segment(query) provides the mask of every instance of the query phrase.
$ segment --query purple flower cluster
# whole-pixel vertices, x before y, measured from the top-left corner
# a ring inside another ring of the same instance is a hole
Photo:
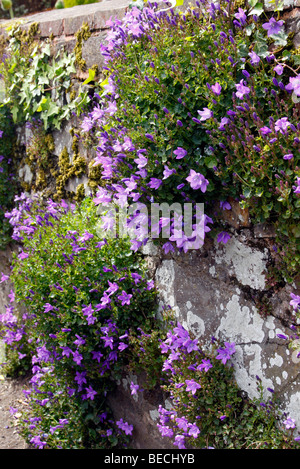
[[[125,60],[127,51],[145,43],[153,45],[149,67],[144,71],[136,64],[137,75],[133,82],[145,83],[145,93],[156,93],[162,108],[153,115],[156,121],[174,120],[174,126],[179,129],[185,126],[189,129],[195,124],[210,136],[212,127],[217,123],[218,130],[210,150],[219,154],[222,149],[226,151],[225,164],[229,165],[234,154],[229,146],[238,141],[251,152],[262,153],[264,144],[278,145],[280,138],[296,128],[287,115],[279,116],[270,123],[262,121],[254,112],[251,118],[258,127],[254,137],[249,133],[251,101],[255,95],[255,86],[261,86],[255,79],[260,77],[260,67],[264,60],[269,64],[274,58],[273,54],[266,55],[255,49],[248,52],[248,57],[233,58],[228,49],[236,44],[234,34],[225,20],[223,30],[219,31],[213,43],[219,54],[227,58],[239,79],[230,85],[233,92],[233,106],[230,110],[222,104],[223,94],[229,94],[216,78],[212,84],[207,83],[206,101],[197,110],[197,115],[188,112],[185,123],[180,115],[176,115],[176,109],[187,106],[181,95],[191,87],[187,82],[182,83],[183,91],[178,99],[178,108],[173,108],[163,101],[163,83],[156,73],[158,66],[156,62],[157,49],[154,36],[158,31],[172,28],[175,35],[183,30],[187,15],[180,15],[172,10],[164,11],[146,6],[141,10],[134,7],[127,12],[123,20],[110,18],[106,25],[110,27],[106,45],[101,45],[101,52],[104,58],[107,78],[102,84],[104,91],[94,109],[83,119],[82,128],[86,139],[93,134],[97,143],[97,155],[93,165],[101,165],[103,183],[94,200],[96,204],[114,203],[122,207],[132,203],[157,202],[164,193],[170,191],[183,202],[199,200],[213,189],[206,171],[200,171],[198,162],[194,161],[187,144],[183,144],[181,138],[170,151],[170,156],[165,155],[161,164],[155,152],[163,137],[153,123],[153,131],[147,128],[138,136],[122,124],[130,121],[130,116],[145,118],[130,98],[123,100],[122,79],[118,70],[118,63]],[[200,237],[197,222],[192,236],[176,236],[172,219],[169,238],[162,247],[166,253],[174,250],[174,243],[179,250],[197,249],[203,245],[204,236]],[[137,250],[147,242],[151,221],[137,209],[129,221],[133,227],[130,233],[133,250]],[[213,22],[220,22],[227,14],[222,4],[198,2],[198,6],[205,10]],[[242,8],[238,8],[233,20],[237,33],[242,35],[244,28],[253,21]],[[283,31],[283,22],[272,18],[262,26],[270,37],[276,36]],[[273,78],[274,85],[298,96],[299,78],[297,74],[286,86]],[[183,79],[184,74],[178,72],[178,66],[174,63],[170,68],[170,78]],[[108,212],[103,218],[104,228],[108,230],[112,228],[112,214]],[[189,11],[192,20],[198,27],[201,21],[198,9]],[[293,148],[281,154],[284,160],[295,160]],[[226,243],[230,237],[225,231],[218,235],[217,241]],[[216,33],[215,23],[204,26],[202,31]],[[284,67],[277,63],[273,72],[282,76]],[[221,60],[216,58],[211,61],[222,69]],[[207,222],[213,223],[213,219],[206,219],[204,233],[208,232]],[[220,176],[218,167],[214,166],[215,175]],[[293,192],[298,194],[298,181]],[[195,51],[191,52],[191,60],[195,59]],[[209,68],[203,64],[203,74]],[[158,234],[163,232],[159,225]],[[240,130],[242,120],[244,129]]]
[[[192,339],[190,333],[178,322],[173,329],[168,331],[166,338],[160,345],[161,353],[168,355],[163,364],[163,371],[168,374],[169,383],[176,389],[180,389],[182,393],[184,392],[192,398],[197,396],[197,392],[201,387],[201,374],[209,372],[213,365],[210,358],[205,357],[205,354],[200,347],[197,339]],[[171,398],[174,399],[172,411],[159,406],[160,420],[158,428],[162,436],[174,438],[174,445],[181,449],[185,449],[185,440],[192,437],[196,439],[200,433],[199,425],[195,422],[191,423],[185,416],[180,416],[176,410],[176,401],[171,391]],[[235,343],[225,342],[225,346],[217,349],[215,359],[220,360],[225,365],[235,352]],[[182,379],[183,370],[189,370],[189,378]],[[196,418],[201,419],[201,415]]]
[[[16,289],[9,294],[10,304],[1,316],[1,336],[8,345],[18,351],[20,359],[25,358],[29,341],[32,349],[26,358],[32,362],[31,399],[31,405],[44,407],[52,405],[52,395],[44,392],[45,373],[51,373],[56,383],[63,382],[69,397],[83,403],[102,399],[111,387],[109,378],[115,367],[119,367],[128,344],[128,330],[131,320],[137,324],[143,320],[144,314],[149,315],[149,302],[145,313],[144,306],[139,306],[139,299],[149,295],[149,300],[153,302],[154,284],[146,279],[143,269],[137,267],[136,260],[132,269],[131,264],[136,255],[129,250],[128,241],[115,239],[111,240],[100,238],[94,224],[81,223],[87,204],[98,222],[97,207],[90,198],[78,209],[63,202],[32,200],[22,195],[15,200],[20,205],[6,215],[13,227],[13,238],[23,243],[21,255],[16,256],[11,275],[1,274],[1,283],[11,280]],[[120,242],[122,256],[127,248],[128,267],[118,257],[114,263],[112,257],[117,255],[116,248]],[[33,433],[31,443],[39,447],[48,440],[40,434]],[[14,310],[17,303],[22,303],[30,313],[19,317]],[[124,424],[122,430],[128,436],[132,429]],[[35,269],[34,278],[30,276],[32,262]],[[39,263],[34,261],[39,256]]]
[[[128,44],[146,37],[150,41],[155,24],[163,24],[170,19],[168,14],[145,6],[142,11],[134,7],[127,13],[122,21],[110,19],[107,24],[111,28],[107,37],[107,45],[102,45],[101,50],[109,76],[103,85],[105,91],[99,99],[99,103],[82,121],[83,138],[87,138],[90,133],[97,134],[97,154],[93,164],[101,166],[102,178],[106,183],[105,187],[101,187],[94,198],[95,204],[113,203],[121,207],[131,203],[135,203],[148,197],[146,187],[152,190],[151,201],[155,201],[156,195],[168,183],[170,178],[177,174],[177,169],[169,162],[165,165],[161,176],[153,178],[153,170],[150,158],[151,154],[149,143],[157,141],[155,134],[145,132],[143,146],[139,146],[128,134],[128,130],[122,126],[122,116],[136,111],[133,104],[133,109],[120,109],[118,105],[119,89],[117,73],[112,72],[113,68],[113,61],[124,55],[123,48]],[[152,230],[150,217],[142,216],[138,208],[128,221],[129,225],[133,228],[130,233],[133,250],[137,250],[148,241],[149,229]],[[198,235],[200,231],[196,220],[193,234],[187,237],[183,235],[179,238],[174,227],[174,220],[171,220],[170,237],[164,246],[165,251],[173,250],[172,243],[176,243],[178,249],[186,251],[192,247],[196,249],[203,245],[204,239]],[[185,178],[189,182],[191,190],[206,193],[209,182],[201,173],[191,169]],[[187,151],[185,147],[179,146],[173,150],[174,161],[187,159]],[[104,229],[109,230],[113,228],[113,214],[109,212],[102,217]],[[206,108],[198,111],[200,117],[199,122],[205,121],[213,116],[212,110]],[[218,96],[222,90],[217,82],[212,90]],[[204,233],[210,230],[206,223],[212,223],[211,219],[206,217],[203,221],[205,225]],[[123,177],[124,166],[130,169],[130,177]],[[161,109],[166,117],[171,113],[166,106]],[[177,26],[177,16],[172,19],[172,26]],[[184,186],[184,182],[176,186],[179,192]],[[156,76],[152,81],[159,85],[159,80]],[[183,125],[181,121],[177,119],[178,128]],[[113,122],[113,130],[106,130]],[[118,183],[112,183],[112,179],[117,179]],[[146,81],[149,82],[149,77],[145,76]]]

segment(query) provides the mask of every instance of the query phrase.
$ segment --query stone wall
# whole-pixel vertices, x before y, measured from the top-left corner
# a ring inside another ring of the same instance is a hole
[[[148,261],[150,271],[158,287],[161,306],[170,305],[176,313],[177,318],[198,337],[208,343],[212,336],[235,342],[237,351],[234,357],[235,375],[239,386],[251,397],[257,396],[256,383],[257,376],[261,378],[264,388],[271,387],[280,395],[282,406],[296,421],[300,430],[300,387],[299,383],[300,361],[277,334],[290,334],[289,326],[296,321],[289,306],[289,295],[291,291],[300,294],[300,284],[291,287],[286,285],[277,290],[267,282],[267,272],[274,259],[274,233],[269,226],[252,226],[246,213],[233,204],[233,210],[227,213],[226,221],[230,224],[231,238],[227,244],[221,246],[207,240],[203,249],[176,255],[163,255],[151,244],[145,247],[144,254]],[[26,17],[23,28],[38,21],[42,39],[53,35],[56,49],[63,46],[73,50],[75,42],[75,34],[86,21],[92,34],[83,46],[82,52],[88,68],[96,64],[101,68],[102,64],[99,48],[106,35],[106,21],[112,16],[122,18],[129,4],[128,0],[104,0],[99,3],[63,10],[55,10]],[[168,443],[161,439],[156,426],[159,404],[168,405],[166,398],[161,392],[145,392],[131,397],[129,386],[130,380],[142,382],[142,377],[125,377],[120,381],[117,392],[109,398],[116,418],[123,418],[134,424],[134,443],[137,448],[168,448]],[[288,28],[295,32],[294,41],[296,48],[300,43],[300,0],[286,1],[283,16],[288,22]],[[54,131],[55,155],[59,156],[63,148],[67,148],[72,159],[72,141],[69,130],[73,124],[69,121],[61,131]],[[11,250],[0,254],[0,272],[8,273]],[[26,165],[19,168],[19,177],[29,183],[33,176]],[[5,304],[9,291],[0,284],[0,311]],[[68,188],[73,191],[79,183],[86,182],[85,178],[79,180],[75,178]],[[267,299],[269,309],[266,315],[261,309],[263,299]],[[26,146],[28,135],[23,128],[20,141]],[[83,155],[89,159],[88,150],[83,150]],[[83,73],[78,79],[86,78]]]

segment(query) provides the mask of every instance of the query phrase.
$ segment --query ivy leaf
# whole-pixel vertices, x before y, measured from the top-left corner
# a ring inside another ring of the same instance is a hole
[[[48,102],[48,98],[43,97],[39,104],[39,105],[36,110],[37,112],[41,112],[46,109],[47,106],[44,105]]]
[[[269,55],[268,46],[268,45],[264,36],[259,32],[258,31],[255,35],[255,45],[254,49],[258,56],[262,57],[263,58],[267,57]]]
[[[263,3],[256,3],[254,7],[253,8],[249,13],[249,15],[253,15],[260,16],[264,11]]]
[[[13,106],[12,110],[11,110],[13,118],[13,121],[16,122],[17,122],[18,107],[17,106]]]
[[[283,30],[278,33],[278,34],[269,36],[273,39],[274,39],[274,44],[277,46],[286,46],[287,44],[287,40],[288,36]]]

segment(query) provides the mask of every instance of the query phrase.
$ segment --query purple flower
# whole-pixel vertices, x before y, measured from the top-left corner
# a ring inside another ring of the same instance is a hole
[[[211,367],[212,369],[212,365],[209,359],[205,360],[206,359],[202,359],[202,363],[201,364],[197,366],[197,370],[202,371],[203,369],[206,373]]]
[[[141,169],[147,165],[148,161],[148,160],[145,156],[141,155],[138,155],[140,156],[136,159],[134,159],[134,162],[137,163],[139,169]]]
[[[177,445],[179,449],[186,449],[184,445],[184,436],[182,435],[176,435],[175,438],[174,444],[176,447]]]
[[[283,157],[284,160],[290,160],[295,156],[291,153],[287,154],[286,153]]]
[[[92,308],[91,303],[90,305],[82,309],[83,315],[86,316],[87,316],[87,321],[89,325],[94,323],[96,320],[96,319],[93,315],[94,310]]]
[[[113,337],[105,335],[106,336],[102,336],[101,339],[103,339],[105,343],[104,342],[104,347],[110,347],[112,351],[113,349]]]
[[[44,305],[44,311],[45,313],[51,311],[51,310],[55,309],[51,304],[47,303]]]
[[[84,132],[88,132],[92,129],[94,125],[94,120],[89,117],[84,117],[84,118],[81,124],[81,128]]]
[[[277,334],[277,337],[283,339],[284,340],[288,339],[288,336],[287,336],[283,334]]]
[[[12,304],[15,300],[15,294],[12,289],[10,292],[10,294],[8,294],[9,299],[10,297],[10,301]]]
[[[285,133],[287,129],[291,124],[288,120],[288,118],[286,117],[285,117],[278,119],[275,123],[275,131],[278,131],[283,134]]]
[[[116,422],[117,426],[122,430],[124,431],[126,435],[131,435],[133,430],[133,426],[128,424],[127,422],[124,422],[122,418],[120,420]]]
[[[69,347],[65,346],[61,346],[60,348],[62,349],[62,356],[70,357],[69,356],[71,355],[72,351]]]
[[[186,385],[186,390],[187,392],[191,391],[193,395],[196,393],[197,389],[201,388],[201,385],[194,380],[193,379],[191,380],[185,380]]]
[[[295,420],[289,417],[290,418],[288,418],[283,422],[286,428],[287,429],[291,429],[295,428],[296,424],[295,426]]]
[[[222,243],[226,244],[230,238],[230,236],[227,232],[223,231],[219,233],[217,237],[217,241],[218,243],[220,242],[224,242]]]
[[[98,361],[99,364],[100,362],[100,361],[103,356],[103,354],[101,352],[97,351],[92,351],[92,353],[93,357],[92,358]]]
[[[173,168],[174,169],[167,168],[169,167],[165,165],[164,168],[163,177],[164,175],[163,179],[166,179],[173,174],[177,173],[175,172],[177,171]]]
[[[167,437],[171,438],[173,435],[173,431],[169,426],[157,424],[158,428],[160,432],[163,437]]]
[[[111,300],[110,296],[106,293],[108,292],[104,292],[102,299],[101,297],[100,309],[103,309],[101,308],[107,305],[110,304]],[[98,305],[97,306],[98,308]]]
[[[290,304],[293,308],[294,309],[296,310],[300,305],[300,296],[298,295],[296,295],[292,293],[290,295],[291,299],[292,298],[290,302]]]
[[[0,283],[1,283],[9,279],[9,276],[6,275],[2,273]]]
[[[278,64],[278,65],[274,67],[274,71],[279,75],[282,75],[283,71],[283,66],[280,64]]]
[[[263,128],[262,126],[259,130],[264,136],[270,134],[268,133],[272,133],[272,131],[269,127],[265,126]]]
[[[187,151],[184,149],[180,147],[179,147],[173,152],[176,156],[176,159],[180,159],[184,158],[187,154]]]
[[[204,107],[202,111],[199,110],[197,111],[200,116],[201,116],[200,121],[204,121],[213,117],[213,112],[211,110],[206,107]]]
[[[235,17],[242,25],[246,24],[247,17],[244,10],[241,8],[239,8],[237,13],[235,13]]]
[[[29,256],[29,254],[24,252],[23,250],[18,256],[18,258],[22,260],[28,258]]]
[[[297,176],[296,181],[297,186],[294,186],[294,193],[299,194],[300,194],[300,177],[298,177]]]
[[[283,21],[281,20],[277,22],[275,19],[275,18],[272,17],[269,21],[269,22],[263,24],[262,26],[267,32],[268,36],[274,35],[278,34],[281,30],[282,24],[283,26]]]
[[[108,293],[110,295],[116,292],[119,288],[120,287],[116,284],[118,283],[108,281],[109,285],[109,287],[106,291],[106,293]]]
[[[129,305],[130,303],[130,299],[132,298],[132,294],[128,294],[123,290],[121,295],[118,296],[118,299],[122,302],[122,306],[126,304]]]
[[[91,386],[87,387],[89,388],[85,388],[87,392],[87,398],[93,400],[94,400],[94,398],[97,393],[96,390],[95,392]]]
[[[250,61],[252,65],[257,65],[260,61],[260,57],[253,51],[248,54],[250,57]]]
[[[250,88],[244,85],[244,79],[240,80],[239,84],[237,84],[235,85],[237,90],[236,95],[239,99],[243,99],[244,97],[244,95],[246,95],[250,93]]]
[[[220,95],[222,89],[221,85],[217,82],[215,84],[211,86],[211,90],[212,90],[214,94],[219,95]]]
[[[167,242],[162,246],[162,247],[164,251],[165,255],[166,254],[169,252],[174,252],[174,248],[172,244],[173,243]]]
[[[139,390],[139,385],[136,385],[132,382],[131,381],[130,387],[131,391],[131,395],[137,394],[138,388]]]
[[[86,383],[86,372],[81,372],[81,373],[77,371],[76,374],[75,379],[74,377],[75,381],[79,384],[77,385],[83,385],[81,384]]]
[[[93,238],[94,235],[86,231],[85,231],[83,235],[78,239],[79,242],[83,242],[88,241],[88,240]]]
[[[44,449],[43,448],[47,443],[45,441],[41,441],[41,437],[38,435],[31,438],[30,443],[31,443],[35,446],[40,449]]]
[[[226,117],[223,117],[221,120],[219,127],[219,130],[224,131],[225,129],[225,127],[224,126],[228,124],[230,121],[230,119]]]
[[[226,201],[220,201],[220,207],[224,210],[231,210],[231,208],[232,208],[230,203]]]
[[[190,424],[190,427],[188,433],[189,436],[194,436],[192,437],[197,438],[200,432],[200,431],[197,425],[195,424]]]
[[[107,190],[103,188],[99,188],[99,189],[96,195],[96,198],[93,199],[93,202],[96,204],[94,205],[109,203],[111,202],[111,197],[112,197]]]
[[[83,339],[77,334],[74,335],[78,338],[73,342],[73,343],[78,346],[84,345],[86,343],[85,339]]]
[[[235,353],[235,344],[233,343],[225,342],[225,348],[221,348],[217,349],[218,354],[216,357],[216,359],[220,359],[224,365],[227,361],[228,360],[232,357],[230,356]]]
[[[290,78],[289,79],[289,84],[285,87],[287,91],[292,91],[298,96],[300,96],[300,75],[298,75],[298,76]]]
[[[188,431],[188,420],[184,417],[177,417],[176,419],[176,423],[179,429],[181,429],[185,432]]]
[[[149,187],[154,189],[158,189],[161,186],[162,182],[160,179],[156,178],[151,178],[149,183],[148,184]]]
[[[83,360],[83,356],[76,350],[73,354],[73,360],[76,364],[80,365],[82,360]]]
[[[195,190],[199,189],[204,193],[206,190],[209,183],[209,182],[202,174],[198,173],[192,169],[191,168],[189,176],[185,179],[190,183],[191,188]]]

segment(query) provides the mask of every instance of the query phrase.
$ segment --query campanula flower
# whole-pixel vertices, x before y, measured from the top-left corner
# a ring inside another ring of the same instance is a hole
[[[244,85],[244,81],[243,79],[239,82],[240,83],[235,85],[237,90],[236,95],[239,99],[243,99],[245,95],[249,94],[250,92],[250,88]]]
[[[283,22],[282,20],[278,21],[274,20],[276,19],[272,17],[269,21],[269,22],[263,24],[262,26],[267,32],[268,36],[276,35],[281,32]]]
[[[221,85],[217,82],[215,84],[211,86],[211,90],[212,90],[214,94],[219,95],[220,95],[222,89]]]
[[[172,152],[176,155],[176,159],[180,159],[184,158],[187,154],[187,151],[181,147],[177,147],[177,149]]]
[[[204,121],[209,119],[213,117],[213,111],[212,111],[206,107],[204,107],[203,110],[200,111],[200,110],[197,111],[200,116],[200,121]]]
[[[260,61],[260,57],[253,51],[252,51],[248,54],[250,58],[250,63],[253,65],[257,65]]]
[[[198,173],[192,169],[191,168],[189,176],[185,179],[190,183],[191,188],[195,190],[200,189],[203,193],[206,192],[207,186],[209,183],[209,181],[200,173]]]

